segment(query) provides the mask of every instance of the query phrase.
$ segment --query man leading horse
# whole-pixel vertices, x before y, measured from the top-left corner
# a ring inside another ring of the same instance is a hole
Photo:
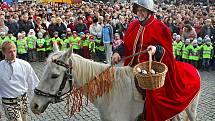
[[[5,59],[0,62],[0,97],[2,100],[2,105],[5,112],[5,115],[8,121],[27,121],[27,114],[28,110],[27,101],[27,91],[30,90],[28,91],[34,90],[34,88],[38,85],[39,81],[39,80],[32,67],[29,63],[16,57],[16,44],[11,41],[5,41],[2,45],[2,51],[5,57]],[[0,119],[1,117],[1,112],[0,114]]]

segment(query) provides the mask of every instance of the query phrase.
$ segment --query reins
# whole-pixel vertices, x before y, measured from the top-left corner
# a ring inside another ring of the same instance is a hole
[[[146,48],[145,50],[138,52],[128,56],[122,58],[119,62],[121,62],[122,61],[130,58],[133,57],[143,54],[147,53],[148,51]],[[111,63],[111,66],[115,66],[115,64]]]

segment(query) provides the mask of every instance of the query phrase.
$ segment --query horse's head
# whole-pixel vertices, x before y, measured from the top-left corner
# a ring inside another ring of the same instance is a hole
[[[31,109],[33,113],[38,114],[43,113],[47,107],[49,103],[57,103],[62,101],[62,100],[66,95],[66,94],[72,90],[73,79],[72,74],[72,61],[69,59],[72,53],[72,49],[71,49],[64,53],[62,52],[57,52],[49,56],[48,61],[47,59],[47,64],[43,73],[42,77],[38,86],[35,90],[34,93],[35,93],[31,102]]]

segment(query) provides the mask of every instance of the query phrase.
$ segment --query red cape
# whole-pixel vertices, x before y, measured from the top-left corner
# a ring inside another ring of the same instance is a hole
[[[146,121],[164,121],[173,117],[184,110],[187,107],[200,91],[200,78],[196,69],[192,65],[180,62],[175,61],[172,51],[172,44],[171,33],[168,27],[158,20],[153,16],[151,16],[145,25],[141,33],[139,38],[141,46],[141,50],[145,50],[149,45],[161,45],[165,50],[165,54],[162,62],[167,65],[168,69],[166,76],[165,85],[161,88],[152,91],[148,90],[146,92]],[[125,45],[125,56],[132,55],[136,46],[134,45],[136,36],[140,26],[139,22],[140,21],[136,20],[131,23],[129,27],[127,32],[124,37]],[[138,57],[140,63],[141,62],[148,61],[148,54],[143,54]],[[124,65],[128,65],[132,58],[126,59]]]

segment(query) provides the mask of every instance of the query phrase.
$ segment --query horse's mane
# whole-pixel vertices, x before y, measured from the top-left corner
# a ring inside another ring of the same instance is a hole
[[[74,68],[74,72],[75,70],[76,75],[80,80],[78,81],[83,81],[82,84],[84,84],[89,81],[91,80],[100,73],[101,73],[101,70],[103,70],[107,69],[110,65],[97,62],[92,61],[88,59],[86,59],[78,55],[74,54],[73,54],[71,58],[72,60],[72,65]]]
[[[71,58],[73,63],[74,69],[77,69],[73,72],[77,74],[76,75],[79,81],[82,81],[82,84],[84,84],[91,80],[97,76],[103,71],[107,69],[111,65],[98,62],[95,62],[88,59],[86,59],[76,54],[73,54]],[[115,67],[114,80],[113,84],[113,88],[111,92],[109,93],[117,93],[119,94],[123,91],[120,89],[125,88],[123,89],[127,88],[130,82],[131,81],[127,81],[130,80],[134,77],[133,76],[132,68],[128,66],[124,66],[126,67]]]
[[[105,64],[100,62],[97,62],[87,59],[84,58],[79,55],[73,53],[70,57],[70,58],[72,61],[72,66],[74,70],[73,73],[75,73],[78,79],[78,81],[83,81],[82,84],[84,84],[89,81],[91,80],[100,73],[104,70],[108,68],[110,66],[109,64]],[[114,83],[119,83],[116,85],[120,86],[121,84],[121,86],[127,81],[123,80],[123,79],[129,76],[133,76],[132,70],[131,67],[126,66],[124,67],[116,67],[116,71],[114,76],[116,81],[118,81]],[[51,53],[47,59],[47,61],[51,61],[60,57],[65,54],[65,52],[59,51],[60,52]]]
[[[105,70],[110,67],[110,66],[111,65],[98,62],[95,62],[84,58],[79,55],[73,53],[70,57],[72,63],[74,78],[82,85],[83,85],[94,79],[97,76]],[[131,88],[129,88],[131,84],[131,82],[133,78],[132,68],[128,66],[124,67],[115,67],[115,70],[113,74],[114,76],[114,81],[113,81],[111,90],[105,96],[101,96],[103,97],[103,103],[104,101],[108,104],[109,104],[113,97],[113,95],[117,96],[121,96],[127,93],[122,93],[126,90],[131,90]],[[59,52],[55,53],[52,53],[47,60],[48,61],[52,61],[50,60],[56,59],[60,57],[65,53],[63,52]]]

